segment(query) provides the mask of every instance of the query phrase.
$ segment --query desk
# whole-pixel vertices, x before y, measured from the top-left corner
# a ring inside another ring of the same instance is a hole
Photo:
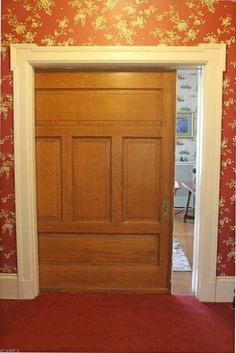
[[[184,219],[184,223],[186,223],[186,220],[189,219],[194,219],[194,211],[195,213],[194,204],[194,200],[193,203],[193,215],[189,215],[188,213],[190,200],[192,195],[195,196],[195,184],[192,182],[181,182],[181,186],[185,188],[188,192],[188,196],[186,205],[185,210]]]

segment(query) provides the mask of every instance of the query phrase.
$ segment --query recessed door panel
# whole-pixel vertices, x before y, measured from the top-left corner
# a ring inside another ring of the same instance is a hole
[[[161,90],[108,90],[72,90],[39,90],[36,100],[37,118],[39,122],[46,121],[60,120],[69,121],[73,120],[78,121],[115,121],[119,120],[128,121],[156,121],[160,125],[161,115]],[[52,112],[51,105],[55,105]]]
[[[110,219],[111,177],[110,179],[111,165],[111,149],[110,138],[73,138],[73,188],[74,210],[74,221],[109,221]]]
[[[37,159],[36,161],[37,167],[36,171],[37,175],[37,201],[38,217],[39,221],[60,221],[62,217],[62,202],[61,175],[61,138],[49,138],[47,137],[43,138],[41,137],[36,139],[36,153]]]
[[[123,183],[124,181],[123,190],[123,220],[127,221],[131,220],[136,221],[158,221],[160,217],[159,201],[160,197],[160,171],[161,143],[159,139],[141,138],[125,138],[123,141]]]
[[[92,234],[67,234],[53,233],[49,235],[46,233],[41,233],[39,242],[41,254],[41,261],[46,263],[63,264],[98,265],[108,266],[119,265],[123,266],[127,265],[132,266],[156,266],[159,262],[159,235],[149,234]],[[56,247],[57,252],[54,251]]]

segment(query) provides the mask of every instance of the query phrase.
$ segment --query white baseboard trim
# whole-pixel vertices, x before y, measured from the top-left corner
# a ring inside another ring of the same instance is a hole
[[[235,285],[235,277],[233,276],[225,276],[223,277],[217,277],[216,286],[216,302],[232,302],[234,293]],[[19,298],[18,289],[18,281],[17,274],[0,274],[0,299],[17,299]]]
[[[0,274],[0,299],[18,299],[18,285],[17,274]]]
[[[217,277],[216,286],[216,302],[232,302],[233,300],[234,291],[235,285],[235,277],[233,276],[226,276],[222,277]]]

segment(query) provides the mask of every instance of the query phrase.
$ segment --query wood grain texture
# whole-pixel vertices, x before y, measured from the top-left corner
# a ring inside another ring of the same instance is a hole
[[[41,291],[48,291],[94,291],[95,278],[96,280],[96,291],[104,292],[105,291],[125,292],[130,291],[135,292],[145,292],[150,293],[154,292],[159,293],[168,293],[168,287],[157,286],[156,283],[161,283],[163,279],[160,270],[155,266],[112,266],[108,267],[100,266],[83,266],[70,264],[66,266],[64,265],[40,264],[40,275]]]
[[[46,138],[36,138],[36,165],[37,163],[36,175],[38,195],[37,200],[38,217],[39,221],[60,221],[62,218],[62,205],[61,172],[61,138],[44,137]]]
[[[183,222],[184,214],[184,208],[181,212],[174,216],[174,227],[173,234],[174,238],[179,241],[184,252],[191,266],[192,266],[193,262],[193,254],[194,232],[194,220],[189,220],[185,223]],[[171,281],[171,293],[174,295],[186,295],[193,294],[192,289],[192,271],[190,272],[172,272]],[[179,213],[179,208],[178,211]]]
[[[111,142],[110,138],[73,138],[73,207],[74,221],[108,221],[111,217],[111,208],[110,204],[111,194]]]
[[[68,222],[70,221],[57,222],[43,223],[41,222],[38,226],[38,231],[43,232],[51,233],[58,232],[83,233],[102,233],[127,234],[141,233],[142,234],[157,233],[161,232],[166,225],[163,225],[162,222],[144,221],[128,221],[119,223],[115,223],[108,221],[86,221],[76,221]]]
[[[118,229],[121,224],[122,218],[122,138],[119,134],[119,136],[114,136],[112,139],[112,224],[114,224],[116,229]]]
[[[77,137],[106,137],[110,136],[115,137],[148,137],[153,138],[162,137],[162,128],[157,126],[152,123],[151,124],[147,123],[145,125],[140,122],[105,122],[103,121],[90,123],[83,121],[84,122],[67,121],[61,122],[57,121],[53,122],[48,120],[47,123],[41,124],[41,122],[37,122],[36,131],[38,136],[49,136]]]
[[[152,90],[97,90],[71,90],[44,90],[38,92],[36,96],[36,114],[37,120],[55,120],[66,120],[105,121],[109,120],[114,121],[156,121],[160,126],[161,122],[161,92]],[[52,112],[51,108],[52,104],[54,108]]]
[[[172,221],[174,181],[175,97],[175,73],[135,72],[48,72],[36,72],[36,137],[42,139],[60,139],[61,163],[56,182],[61,179],[61,219],[54,219],[49,222],[42,221],[38,224],[40,268],[40,290],[78,291],[129,291],[167,293],[170,289],[170,263],[172,243]],[[162,207],[163,199],[169,204],[169,214],[163,218]],[[45,157],[39,148],[37,160],[41,161],[36,168],[40,169]],[[50,151],[47,163],[58,164]],[[42,178],[43,172],[39,171],[38,178]],[[38,198],[44,198],[43,193]]]
[[[35,86],[37,90],[44,89],[120,89],[141,89],[145,88],[152,89],[162,89],[164,81],[173,75],[175,75],[175,72],[165,72],[164,77],[162,72],[89,72],[71,71],[65,70],[67,71],[36,71],[35,76]]]
[[[61,136],[62,140],[62,171],[61,175],[62,179],[62,192],[63,214],[63,223],[67,222],[71,224],[73,220],[73,204],[71,201],[71,196],[73,193],[73,171],[71,167],[72,165],[72,161],[73,155],[72,157],[73,148],[71,136]],[[47,133],[52,134],[50,130]]]
[[[118,234],[64,234],[50,234],[50,235],[42,233],[39,238],[39,243],[41,258],[40,257],[41,262],[46,263],[61,264],[100,265],[108,266],[118,264],[122,266],[131,265],[135,266],[146,265],[157,265],[158,245],[159,238],[158,235],[148,234],[143,235],[139,234],[130,235]],[[55,247],[57,251],[55,252]]]
[[[161,141],[156,139],[142,138],[125,138],[123,141],[123,194],[123,220],[126,221],[133,220],[139,221],[143,220],[148,221],[160,221],[160,171],[161,149]]]

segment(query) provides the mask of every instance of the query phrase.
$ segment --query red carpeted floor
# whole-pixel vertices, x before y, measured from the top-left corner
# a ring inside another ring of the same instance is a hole
[[[229,353],[234,351],[233,343],[234,327],[234,313],[231,309],[230,304],[200,303],[195,297],[187,296],[117,294],[42,294],[34,300],[21,301],[11,300],[0,300],[0,349],[16,349],[20,351],[75,352],[155,352],[168,353],[172,352],[185,353]]]

